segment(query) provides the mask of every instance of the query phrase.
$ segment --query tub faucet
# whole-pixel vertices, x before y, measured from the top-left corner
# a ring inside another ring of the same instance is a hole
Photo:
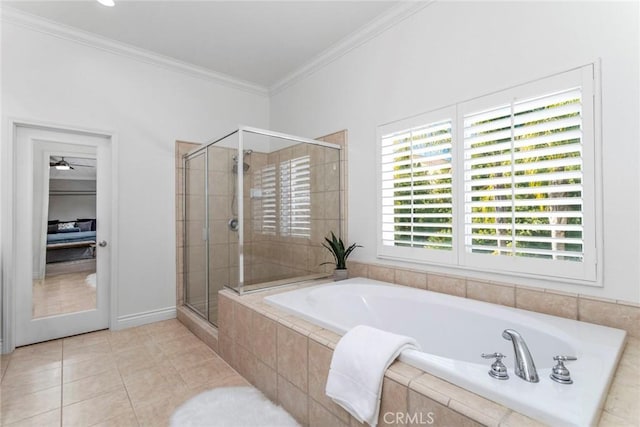
[[[529,350],[522,336],[517,331],[510,329],[505,329],[502,334],[503,338],[512,341],[515,355],[515,366],[514,370],[516,375],[526,381],[535,383],[539,382],[539,379],[533,359]]]

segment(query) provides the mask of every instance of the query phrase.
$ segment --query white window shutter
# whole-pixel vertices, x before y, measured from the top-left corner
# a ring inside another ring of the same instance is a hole
[[[311,206],[310,177],[310,156],[306,155],[301,157],[281,162],[279,166],[279,185],[280,189],[279,204],[280,209],[279,216],[279,231],[281,236],[308,238],[311,236]]]
[[[536,97],[517,101],[480,112],[472,112],[464,115],[464,158],[465,248],[467,252],[569,261],[582,261],[584,255],[583,224],[582,95],[579,87]]]
[[[391,246],[417,248],[441,251],[452,251],[453,228],[452,175],[452,120],[448,119],[384,135],[381,139],[381,204],[382,246]]]
[[[276,165],[270,164],[265,166],[254,174],[254,179],[253,188],[260,190],[260,197],[253,198],[254,222],[254,231],[267,235],[276,235],[277,208],[276,203]]]

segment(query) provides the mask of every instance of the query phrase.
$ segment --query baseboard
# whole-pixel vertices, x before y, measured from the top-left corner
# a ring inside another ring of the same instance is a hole
[[[141,326],[147,324],[176,318],[176,306],[166,308],[122,316],[118,317],[116,326],[112,325],[111,330],[117,330],[124,329],[137,326]]]

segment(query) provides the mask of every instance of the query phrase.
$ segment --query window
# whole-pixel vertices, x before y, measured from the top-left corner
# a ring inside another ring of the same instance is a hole
[[[310,172],[310,157],[307,155],[301,157],[281,162],[279,176],[280,195],[279,204],[280,209],[279,216],[279,230],[281,236],[309,238],[311,234],[310,213],[311,213]]]
[[[406,248],[401,251],[406,257],[419,259],[423,248],[448,253],[440,258],[447,258],[453,249],[452,150],[452,121],[450,117],[417,126],[381,135],[381,159],[382,247],[388,255],[393,255],[394,249],[388,253],[387,249],[397,247]],[[446,117],[450,111],[445,110],[423,118],[437,118],[440,114]],[[402,128],[410,123],[400,123],[398,127]]]
[[[311,234],[311,204],[310,181],[310,158],[309,155],[280,162],[277,167],[273,164],[268,164],[254,174],[251,193],[255,231],[266,235],[309,238]]]
[[[593,65],[462,103],[405,121],[380,127],[380,237],[378,247],[379,256],[456,265],[462,267],[520,274],[540,275],[585,281],[596,281],[595,161],[593,87]]]
[[[254,179],[252,192],[256,190],[257,194],[251,194],[252,200],[254,224],[254,231],[268,235],[276,235],[276,229],[277,210],[276,201],[276,166],[272,164],[268,164],[255,173],[253,179]]]
[[[582,152],[581,111],[581,89],[574,88],[565,91],[501,106],[490,111],[469,114],[464,117],[465,179],[465,248],[467,252],[536,257],[551,259],[581,261],[583,250]]]

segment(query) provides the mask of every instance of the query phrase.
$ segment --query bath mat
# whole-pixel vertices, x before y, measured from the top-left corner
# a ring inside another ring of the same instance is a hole
[[[89,275],[85,278],[85,283],[94,288],[96,287],[97,280],[96,273],[93,273]]]
[[[274,404],[269,400],[258,390],[252,387],[223,387],[204,392],[188,400],[173,413],[170,424],[173,427],[301,427],[283,408]]]

